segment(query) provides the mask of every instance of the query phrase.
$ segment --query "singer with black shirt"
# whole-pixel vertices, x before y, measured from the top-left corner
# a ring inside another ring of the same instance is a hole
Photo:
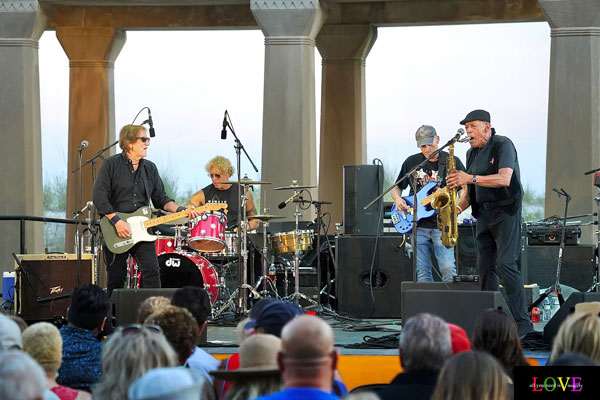
[[[227,213],[227,225],[226,229],[230,231],[239,225],[238,206],[240,200],[238,196],[238,189],[235,185],[221,183],[229,181],[235,170],[227,158],[220,156],[216,156],[207,163],[205,167],[212,182],[192,195],[189,200],[187,207],[197,207],[205,205],[207,201],[218,202],[225,202],[228,204]],[[246,191],[246,215],[251,216],[257,214],[253,198],[250,191]],[[248,230],[253,230],[257,228],[259,224],[259,220],[253,219],[248,221]]]
[[[107,158],[103,161],[93,189],[93,202],[101,216],[106,216],[111,222],[120,238],[125,238],[131,235],[130,225],[119,217],[115,212],[131,213],[144,206],[149,206],[149,198],[155,207],[171,212],[184,211],[185,207],[177,205],[165,192],[164,187],[156,166],[153,162],[145,159],[150,142],[145,127],[138,125],[126,125],[121,130],[119,136],[119,145],[123,152]],[[104,251],[105,261],[107,265],[107,290],[109,297],[114,289],[122,288],[127,274],[127,259],[130,254],[136,261],[142,273],[143,286],[147,288],[157,288],[161,287],[158,262],[154,242],[139,242],[128,251],[121,254],[114,254],[104,245]],[[196,212],[190,210],[189,217],[196,217]]]

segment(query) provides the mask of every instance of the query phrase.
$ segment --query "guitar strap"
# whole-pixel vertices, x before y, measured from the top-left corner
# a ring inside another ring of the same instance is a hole
[[[445,152],[441,152],[439,153],[438,164],[438,175],[437,180],[439,185],[441,186],[444,180],[446,172],[446,166],[447,162],[448,154],[444,153]]]
[[[151,192],[148,187],[148,185],[146,173],[146,163],[144,163],[142,167],[142,182],[143,180],[144,187],[148,201],[149,206],[154,209],[152,202],[151,196]]]

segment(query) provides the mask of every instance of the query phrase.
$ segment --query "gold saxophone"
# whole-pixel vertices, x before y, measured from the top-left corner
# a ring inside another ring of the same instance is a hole
[[[442,232],[441,237],[442,243],[445,247],[450,248],[454,247],[457,243],[458,239],[457,213],[456,208],[457,201],[456,192],[456,188],[449,189],[445,187],[434,193],[435,197],[431,202],[431,207],[438,212],[438,225]],[[449,146],[449,153],[447,165],[447,175],[454,172],[456,168],[454,156],[454,143]]]

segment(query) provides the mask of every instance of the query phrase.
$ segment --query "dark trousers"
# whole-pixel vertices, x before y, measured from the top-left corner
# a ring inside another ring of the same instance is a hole
[[[120,254],[113,253],[104,245],[104,255],[107,266],[107,293],[110,299],[113,289],[123,288],[125,280],[127,276],[127,260],[129,253],[134,258],[142,274],[143,287],[148,288],[161,288],[159,268],[154,242],[140,242],[133,247],[127,252]]]
[[[514,216],[507,213],[499,207],[492,209],[480,209],[477,224],[476,242],[477,246],[477,264],[480,276],[482,290],[493,291],[499,291],[499,277],[501,276],[506,290],[508,305],[520,332],[531,326],[526,307],[525,293],[520,273],[517,264],[521,247],[521,214],[519,210]]]

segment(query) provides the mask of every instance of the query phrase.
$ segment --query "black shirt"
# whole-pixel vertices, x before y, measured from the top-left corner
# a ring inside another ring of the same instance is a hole
[[[469,185],[469,197],[470,203],[473,209],[473,216],[477,216],[479,206],[485,203],[494,203],[503,201],[514,200],[514,204],[506,208],[514,211],[520,207],[520,203],[522,196],[522,187],[520,181],[520,172],[517,154],[515,147],[511,140],[507,137],[493,134],[488,142],[482,148],[472,148],[467,151],[467,173],[474,175],[490,175],[497,174],[501,168],[510,168],[514,170],[508,187],[492,188],[474,185]]]
[[[239,205],[238,188],[236,185],[231,185],[227,190],[220,190],[215,188],[213,184],[210,184],[202,189],[204,194],[205,202],[226,202],[228,206],[227,209],[227,230],[230,230],[237,225],[238,221],[238,203]]]
[[[137,171],[134,170],[131,160],[123,153],[119,153],[108,158],[103,161],[93,189],[93,202],[101,216],[115,212],[131,213],[143,206],[148,206],[149,202],[142,177],[145,173],[148,188],[154,207],[162,209],[167,202],[172,201],[165,193],[163,183],[158,173],[156,165],[151,161],[144,159],[140,159]]]
[[[443,151],[439,155],[438,160],[434,161],[428,161],[420,168],[416,170],[417,177],[416,182],[417,192],[427,184],[433,181],[437,181],[440,188],[446,186],[445,178],[447,174],[447,161],[449,154]],[[421,152],[408,157],[404,162],[399,173],[397,180],[401,178],[419,163],[423,162],[426,158]],[[437,227],[437,214],[430,217],[419,221],[418,227],[428,228],[432,229]],[[439,159],[442,158],[446,160],[446,167],[442,173],[443,177],[439,175]],[[465,170],[463,163],[454,155],[455,165],[457,170]],[[409,184],[409,180],[407,179],[397,185],[402,192]],[[410,184],[410,191],[409,195],[413,195],[413,186]]]

